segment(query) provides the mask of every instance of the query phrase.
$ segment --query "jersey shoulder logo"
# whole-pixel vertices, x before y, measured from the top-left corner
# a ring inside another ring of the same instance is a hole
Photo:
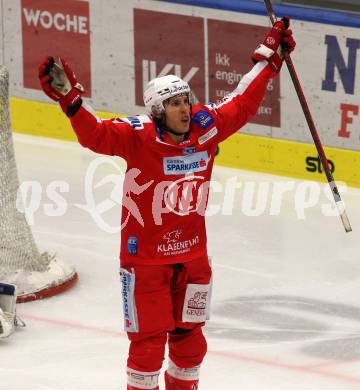
[[[143,130],[144,128],[144,123],[151,123],[151,119],[148,116],[144,115],[140,115],[138,116],[133,116],[127,117],[117,118],[117,123],[121,122],[129,124],[130,126],[134,128],[134,130]]]
[[[215,111],[217,111],[217,107],[215,103],[211,103],[211,102],[207,104],[205,104],[205,107],[211,111],[217,112]]]
[[[199,110],[192,118],[192,122],[194,123],[198,126],[203,129],[206,129],[212,125],[215,121],[214,117],[211,114],[204,110]]]

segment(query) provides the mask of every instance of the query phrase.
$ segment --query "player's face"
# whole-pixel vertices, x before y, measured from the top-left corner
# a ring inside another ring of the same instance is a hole
[[[189,131],[190,123],[190,104],[189,99],[187,95],[180,95],[171,98],[164,104],[165,108],[166,126],[178,133],[184,134]]]

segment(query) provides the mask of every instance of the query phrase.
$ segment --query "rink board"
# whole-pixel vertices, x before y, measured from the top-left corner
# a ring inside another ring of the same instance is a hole
[[[47,55],[61,55],[67,59],[85,90],[84,99],[103,117],[140,114],[144,112],[143,91],[150,78],[174,73],[188,81],[194,94],[195,101],[216,103],[233,90],[243,75],[251,69],[251,54],[271,25],[263,3],[258,1],[236,2],[229,0],[180,0],[168,1],[134,0],[83,1],[73,0],[16,0],[11,2],[11,7],[3,7],[0,11],[3,27],[0,31],[0,57],[4,65],[9,69],[14,131],[65,140],[77,141],[66,118],[41,90],[37,74],[38,63]],[[359,94],[360,46],[359,28],[360,20],[355,14],[275,4],[278,15],[288,15],[292,18],[291,27],[298,43],[292,57],[321,140],[327,152],[330,166],[334,169],[334,177],[359,188],[360,116]],[[235,135],[223,144],[216,162],[222,165],[315,180],[325,180],[310,133],[288,72],[283,68],[279,76],[268,82],[264,98],[256,115]],[[161,50],[154,50],[154,42],[161,43]]]
[[[310,144],[236,133],[220,145],[220,153],[215,162],[219,165],[291,177],[302,178],[307,180],[326,181],[317,158],[316,146]],[[76,137],[71,128],[70,122],[57,105],[19,99],[11,98],[10,104],[13,129],[17,132],[25,134],[47,137],[69,141],[77,141]],[[334,169],[333,175],[337,181],[344,181],[348,186],[360,187],[360,153],[355,151],[326,147],[325,151],[330,164]],[[99,117],[108,118],[119,116],[119,114],[98,112]]]
[[[48,103],[49,99],[41,89],[37,74],[37,67],[46,54],[61,55],[67,59],[86,91],[84,96],[95,110],[105,112],[117,112],[131,115],[144,113],[143,90],[149,80],[155,76],[174,73],[187,80],[199,102],[217,102],[236,87],[237,81],[252,67],[251,54],[270,27],[263,2],[241,2],[213,0],[181,0],[181,4],[170,2],[143,0],[131,0],[120,2],[116,0],[101,1],[55,0],[16,0],[2,10],[3,28],[0,32],[0,57],[10,73],[10,95],[17,98]],[[355,17],[345,13],[318,13],[316,19],[309,17],[317,11],[296,7],[279,8],[279,14],[285,13],[292,17],[292,29],[297,42],[292,58],[323,144],[334,148],[360,151],[360,107],[359,103],[360,85],[358,81],[360,65],[358,58],[360,51],[359,23]],[[241,130],[243,134],[310,144],[312,140],[288,72],[284,68],[279,76],[269,83],[258,113]],[[257,9],[245,9],[243,3],[252,3]],[[154,50],[154,42],[161,43],[161,50]],[[217,9],[205,6],[216,3]],[[233,8],[226,8],[225,4],[231,4]]]

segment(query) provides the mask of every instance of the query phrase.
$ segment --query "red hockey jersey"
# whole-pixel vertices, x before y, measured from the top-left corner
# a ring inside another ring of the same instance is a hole
[[[193,105],[189,137],[179,144],[175,144],[166,132],[162,132],[151,118],[146,115],[104,120],[98,118],[83,106],[71,119],[72,126],[76,133],[80,144],[98,153],[119,156],[127,160],[127,170],[125,178],[122,205],[122,225],[120,258],[123,266],[130,264],[170,264],[187,261],[207,255],[206,248],[206,236],[204,215],[207,203],[209,184],[217,145],[239,129],[251,119],[256,112],[264,95],[269,79],[275,75],[267,62],[260,62],[247,74],[243,77],[236,89],[218,105]]]

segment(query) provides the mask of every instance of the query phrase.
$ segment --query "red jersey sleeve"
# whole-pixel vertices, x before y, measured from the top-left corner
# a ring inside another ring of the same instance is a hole
[[[267,85],[270,79],[276,75],[266,60],[256,64],[249,73],[245,74],[234,91],[223,99],[224,100],[211,108],[216,114],[216,125],[218,132],[218,142],[222,141],[237,131],[253,118],[256,113],[261,102],[265,94]]]
[[[108,155],[117,155],[127,160],[131,154],[138,137],[136,137],[136,131],[127,118],[120,118],[104,120],[99,118],[83,105],[75,115],[70,118],[72,126],[77,136],[79,143],[83,146],[97,153]]]

